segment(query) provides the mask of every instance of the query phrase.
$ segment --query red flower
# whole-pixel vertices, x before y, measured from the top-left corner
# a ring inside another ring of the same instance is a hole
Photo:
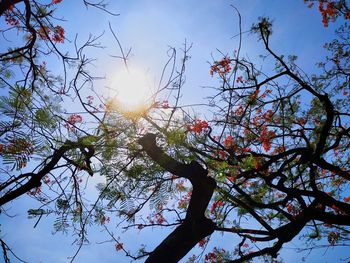
[[[169,106],[169,102],[166,100],[164,100],[161,104],[161,108],[166,109],[167,109],[171,106]]]
[[[222,206],[220,207],[224,206],[224,203],[223,202],[219,200],[220,201],[214,201],[214,203],[213,203],[210,211],[212,215],[214,212],[215,212],[216,208]]]
[[[88,96],[87,97],[87,102],[90,106],[91,105],[94,99],[94,97],[90,95]]]
[[[224,151],[222,150],[218,150],[217,153],[219,158],[222,159],[226,159],[226,158],[228,154]]]
[[[283,146],[279,146],[275,148],[271,154],[274,154],[272,155],[280,153],[285,151],[285,147]]]
[[[238,78],[237,76],[236,82],[239,83],[243,83],[243,78],[244,77],[240,76]]]
[[[231,176],[229,177],[226,178],[232,183],[236,183],[235,182],[237,178],[236,176]]]
[[[198,242],[198,246],[202,248],[203,248],[207,241],[206,238],[204,238]]]
[[[244,153],[251,152],[251,149],[249,148],[243,148],[242,151]]]
[[[205,255],[205,262],[216,262],[216,254],[212,252],[211,252]]]
[[[51,181],[48,175],[45,175],[43,179],[44,183],[46,184],[50,184]]]
[[[254,164],[255,169],[257,170],[261,170],[262,166],[262,164],[260,158],[254,158],[253,162]]]
[[[231,61],[229,57],[225,57],[220,61],[216,61],[215,60],[214,65],[211,66],[210,71],[210,75],[213,75],[213,73],[219,73],[221,77],[222,76],[230,72],[232,68],[231,67],[230,65]]]
[[[100,218],[100,224],[103,225],[106,223],[109,223],[110,221],[110,217],[105,217],[103,214]]]
[[[19,20],[15,18],[13,14],[12,14],[13,5],[9,6],[12,7],[11,9],[10,7],[7,11],[6,10],[4,14],[5,16],[5,20],[8,25],[13,26],[19,26]]]
[[[77,114],[73,114],[69,116],[67,120],[67,122],[71,125],[73,125],[77,123],[81,123],[82,122],[82,118],[81,115]]]
[[[299,125],[304,126],[306,123],[307,122],[305,118],[301,118],[297,120],[298,124],[301,124]]]
[[[343,198],[344,202],[350,202],[350,196],[346,197],[344,197],[344,200]]]
[[[208,123],[205,121],[200,120],[196,120],[195,119],[194,124],[188,126],[187,129],[189,131],[197,133],[200,133],[205,130],[209,127]]]
[[[122,250],[123,248],[123,243],[119,243],[119,242],[115,245],[115,249],[118,251]]]
[[[52,0],[52,4],[58,4],[62,2],[64,0]]]
[[[270,150],[271,146],[271,139],[275,137],[276,136],[275,132],[271,131],[268,130],[266,126],[263,126],[262,128],[262,132],[260,137],[259,139],[261,143],[262,141],[262,145],[265,151],[268,152]]]
[[[227,147],[231,147],[233,144],[233,137],[232,136],[228,136],[224,141],[224,145]]]
[[[348,11],[345,15],[345,19],[350,19],[350,11]]]
[[[191,189],[187,194],[180,199],[178,203],[178,208],[182,209],[186,209],[189,203],[190,198],[191,198],[192,193]]]
[[[67,119],[65,125],[64,123],[64,127],[65,127],[70,131],[74,132],[75,130],[74,126],[76,123],[80,123],[82,122],[82,118],[81,115],[75,114],[70,115]]]
[[[156,222],[159,224],[161,224],[165,222],[166,221],[162,214],[161,213],[157,213],[155,216]]]
[[[328,27],[329,20],[332,19],[334,20],[338,15],[338,10],[334,7],[334,3],[332,2],[327,2],[326,4],[326,8],[324,8],[325,1],[320,1],[319,4],[319,12],[321,13],[322,17],[322,22],[325,27]]]
[[[273,114],[274,114],[272,110],[267,110],[267,112],[263,114],[263,118],[264,118],[266,122],[271,122],[272,120],[272,118]]]
[[[54,42],[59,43],[63,43],[64,41],[64,33],[65,33],[63,28],[60,26],[56,26],[54,29],[54,34],[52,38],[50,39]]]

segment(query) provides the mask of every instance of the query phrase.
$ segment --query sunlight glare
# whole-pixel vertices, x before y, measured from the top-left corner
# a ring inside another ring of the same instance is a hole
[[[113,78],[112,87],[116,93],[112,95],[114,96],[116,101],[117,107],[121,112],[128,113],[139,113],[146,109],[150,106],[151,102],[152,91],[148,81],[144,72],[138,69],[133,68],[128,70],[119,70]]]

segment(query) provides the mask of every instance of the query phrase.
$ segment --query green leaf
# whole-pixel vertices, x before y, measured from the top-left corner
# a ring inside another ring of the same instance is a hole
[[[86,135],[88,136],[85,136],[81,138],[80,138],[78,142],[84,145],[91,145],[96,142],[97,142],[98,138],[96,136],[90,135]]]
[[[60,199],[57,199],[56,204],[58,208],[58,209],[63,210],[65,210],[69,208],[69,204],[68,200],[62,199],[58,198]]]
[[[50,113],[47,109],[41,108],[43,109],[38,109],[35,113],[35,119],[38,123],[44,127],[49,128],[53,127],[55,124],[55,119],[53,119]]]
[[[167,140],[170,146],[171,145],[179,145],[184,144],[184,143],[186,139],[186,135],[185,131],[180,129],[181,130],[172,130],[167,133]]]
[[[251,155],[250,155],[242,161],[241,168],[245,170],[250,170],[255,168],[254,157]]]
[[[30,209],[26,212],[28,213],[28,217],[31,218],[32,218],[36,216],[40,216],[46,213],[47,212],[43,209]]]

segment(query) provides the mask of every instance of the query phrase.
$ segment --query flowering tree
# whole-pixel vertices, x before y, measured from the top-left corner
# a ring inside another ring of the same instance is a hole
[[[47,209],[29,209],[28,216],[41,218],[45,214],[59,214],[54,226],[56,231],[62,231],[68,226],[67,221],[73,219],[72,226],[77,233],[83,233],[78,240],[85,240],[83,217],[86,208],[83,198],[83,183],[87,181],[85,173],[92,175],[98,170],[92,164],[92,158],[99,152],[97,144],[98,139],[103,137],[103,132],[96,132],[95,128],[102,124],[105,105],[103,100],[93,94],[93,88],[96,78],[87,71],[92,60],[85,55],[86,49],[99,48],[98,37],[91,36],[79,47],[77,36],[73,41],[66,39],[65,30],[61,25],[64,21],[54,16],[62,1],[37,1],[19,0],[17,1],[1,1],[0,6],[1,25],[0,84],[1,91],[0,104],[0,151],[1,167],[0,204],[2,214],[7,214],[6,204],[24,195],[28,195],[45,205]],[[112,15],[103,2],[95,3],[87,1],[81,1],[85,6],[99,9]],[[4,257],[4,261],[8,262],[11,250],[3,240],[1,240]],[[95,222],[103,219],[99,213],[98,209],[94,207],[88,211]],[[74,101],[75,107],[73,112],[61,106]],[[86,126],[87,121],[93,122],[95,126]],[[70,45],[71,54],[64,51]]]
[[[21,30],[26,36],[26,42],[19,48],[12,48],[2,54],[1,84],[9,90],[8,95],[2,98],[0,109],[4,116],[1,123],[0,152],[3,161],[14,165],[11,169],[2,169],[0,205],[4,205],[27,193],[46,206],[28,211],[31,217],[40,217],[44,214],[58,213],[60,218],[55,225],[56,230],[71,229],[77,233],[80,246],[86,241],[86,225],[92,222],[102,226],[115,244],[115,249],[134,259],[147,257],[146,262],[177,262],[197,245],[204,250],[214,231],[239,237],[236,249],[231,252],[217,246],[203,257],[205,262],[245,262],[261,255],[276,258],[283,246],[297,236],[303,235],[313,249],[319,240],[327,240],[329,246],[348,245],[350,217],[350,197],[346,190],[350,175],[349,145],[350,141],[349,113],[349,27],[345,22],[337,31],[338,38],[324,46],[332,54],[319,64],[321,74],[309,76],[298,67],[296,56],[283,56],[274,52],[273,46],[272,25],[268,18],[263,18],[249,30],[258,38],[266,53],[262,62],[276,66],[271,70],[263,72],[260,66],[241,55],[240,49],[213,62],[208,73],[219,81],[217,92],[210,100],[208,107],[215,114],[211,120],[191,115],[178,105],[190,46],[185,46],[179,70],[171,70],[166,82],[161,81],[152,104],[137,116],[123,115],[111,100],[101,100],[101,106],[96,106],[92,95],[82,97],[84,85],[93,85],[94,80],[85,69],[89,61],[82,55],[83,48],[95,45],[92,38],[72,57],[60,53],[59,46],[64,40],[64,28],[53,23],[52,9],[62,1],[54,1],[47,5],[35,1],[1,1],[0,10],[11,30]],[[131,253],[106,225],[114,211],[127,220],[125,229],[167,226],[176,228],[154,249],[148,251],[143,247],[135,254]],[[310,7],[317,2],[325,26],[334,19],[349,19],[349,8],[345,1],[306,1]],[[63,70],[63,78],[52,75],[38,54],[57,54],[64,66],[72,64],[76,70],[72,77]],[[107,180],[98,185],[99,195],[92,205],[85,200],[82,185],[89,181],[85,174],[101,173]],[[60,107],[65,96],[74,96],[94,125],[89,124],[79,113],[65,113]],[[23,172],[32,156],[38,156],[40,161],[30,172]],[[176,65],[176,53],[172,52],[163,72]],[[175,92],[174,100],[159,100],[163,94]],[[19,67],[22,78],[9,73],[14,67]],[[103,4],[96,5],[85,3],[107,11]],[[188,262],[195,262],[200,256],[193,255]],[[8,246],[2,241],[5,257]],[[150,214],[143,213],[147,206]],[[23,6],[12,5],[21,2]]]

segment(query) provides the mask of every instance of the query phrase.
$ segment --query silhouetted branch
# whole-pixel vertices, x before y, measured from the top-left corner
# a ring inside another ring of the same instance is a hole
[[[173,174],[190,180],[192,184],[193,188],[192,194],[187,211],[186,217],[182,224],[173,231],[150,255],[146,262],[178,262],[184,256],[201,240],[205,237],[213,233],[216,224],[204,215],[216,185],[215,180],[207,176],[207,171],[197,162],[193,161],[189,164],[184,164],[177,161],[168,155],[160,148],[156,144],[156,135],[149,133],[140,138],[139,142],[150,158],[167,171]]]

